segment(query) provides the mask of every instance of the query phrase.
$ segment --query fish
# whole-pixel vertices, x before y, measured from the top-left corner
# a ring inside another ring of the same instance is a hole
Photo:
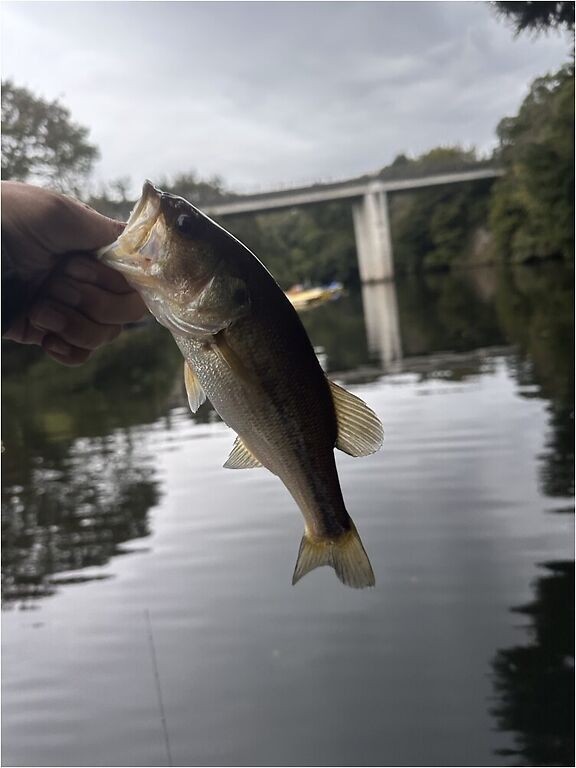
[[[121,273],[140,294],[156,320],[169,329],[184,358],[184,379],[190,410],[195,413],[207,397],[222,419],[238,435],[224,467],[234,469],[264,467],[280,478],[304,516],[304,530],[292,579],[294,585],[306,574],[320,566],[331,566],[342,583],[354,588],[375,586],[374,572],[355,525],[345,507],[334,456],[335,447],[352,456],[367,456],[382,447],[383,429],[379,418],[363,401],[326,377],[296,310],[265,266],[244,244],[184,198],[162,191],[147,181],[119,239],[98,251],[98,258]]]

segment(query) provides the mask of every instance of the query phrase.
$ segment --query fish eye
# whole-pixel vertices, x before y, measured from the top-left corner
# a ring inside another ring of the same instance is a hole
[[[200,235],[203,228],[203,221],[201,217],[183,213],[179,215],[176,220],[176,228],[180,234],[186,237],[196,237]]]

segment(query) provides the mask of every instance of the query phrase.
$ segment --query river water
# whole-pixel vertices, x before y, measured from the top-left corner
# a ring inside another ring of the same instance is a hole
[[[186,408],[180,355],[164,330],[155,324],[132,330],[82,368],[68,371],[25,350],[5,347],[3,386],[3,764],[20,766],[279,765],[394,765],[398,766],[573,765],[573,388],[573,273],[552,265],[504,273],[489,269],[400,280],[396,284],[370,286],[302,315],[322,364],[330,376],[367,401],[385,423],[385,443],[380,453],[363,459],[336,456],[344,494],[375,568],[377,587],[359,592],[343,587],[328,568],[318,569],[292,588],[291,577],[302,532],[302,517],[279,480],[264,470],[222,470],[234,437],[206,403],[195,417]]]

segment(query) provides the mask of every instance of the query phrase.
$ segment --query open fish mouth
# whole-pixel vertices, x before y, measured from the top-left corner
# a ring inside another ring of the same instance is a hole
[[[125,228],[117,240],[97,251],[98,258],[104,263],[129,276],[142,275],[143,266],[141,256],[141,250],[149,239],[153,228],[161,212],[161,205],[162,193],[148,179],[143,186],[142,194],[131,213]]]
[[[158,189],[148,180],[145,180],[140,198],[131,213],[126,226],[126,230],[142,226],[148,223],[150,225],[158,214],[160,210],[160,204],[162,192]]]

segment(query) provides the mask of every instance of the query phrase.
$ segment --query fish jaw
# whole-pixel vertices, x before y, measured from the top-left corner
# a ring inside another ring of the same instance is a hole
[[[102,262],[122,273],[130,284],[138,291],[156,319],[174,334],[182,334],[204,340],[219,333],[250,311],[250,298],[245,282],[228,273],[222,260],[209,242],[191,241],[178,234],[178,219],[186,217],[197,221],[211,223],[205,227],[218,227],[182,198],[159,190],[148,181],[143,186],[142,195],[133,210],[123,232],[114,243],[100,250],[98,256]]]
[[[116,241],[98,251],[97,256],[102,262],[120,272],[137,284],[151,285],[161,252],[162,245],[166,237],[166,225],[161,210],[162,193],[147,180],[143,186],[142,194],[131,213],[125,228]]]

